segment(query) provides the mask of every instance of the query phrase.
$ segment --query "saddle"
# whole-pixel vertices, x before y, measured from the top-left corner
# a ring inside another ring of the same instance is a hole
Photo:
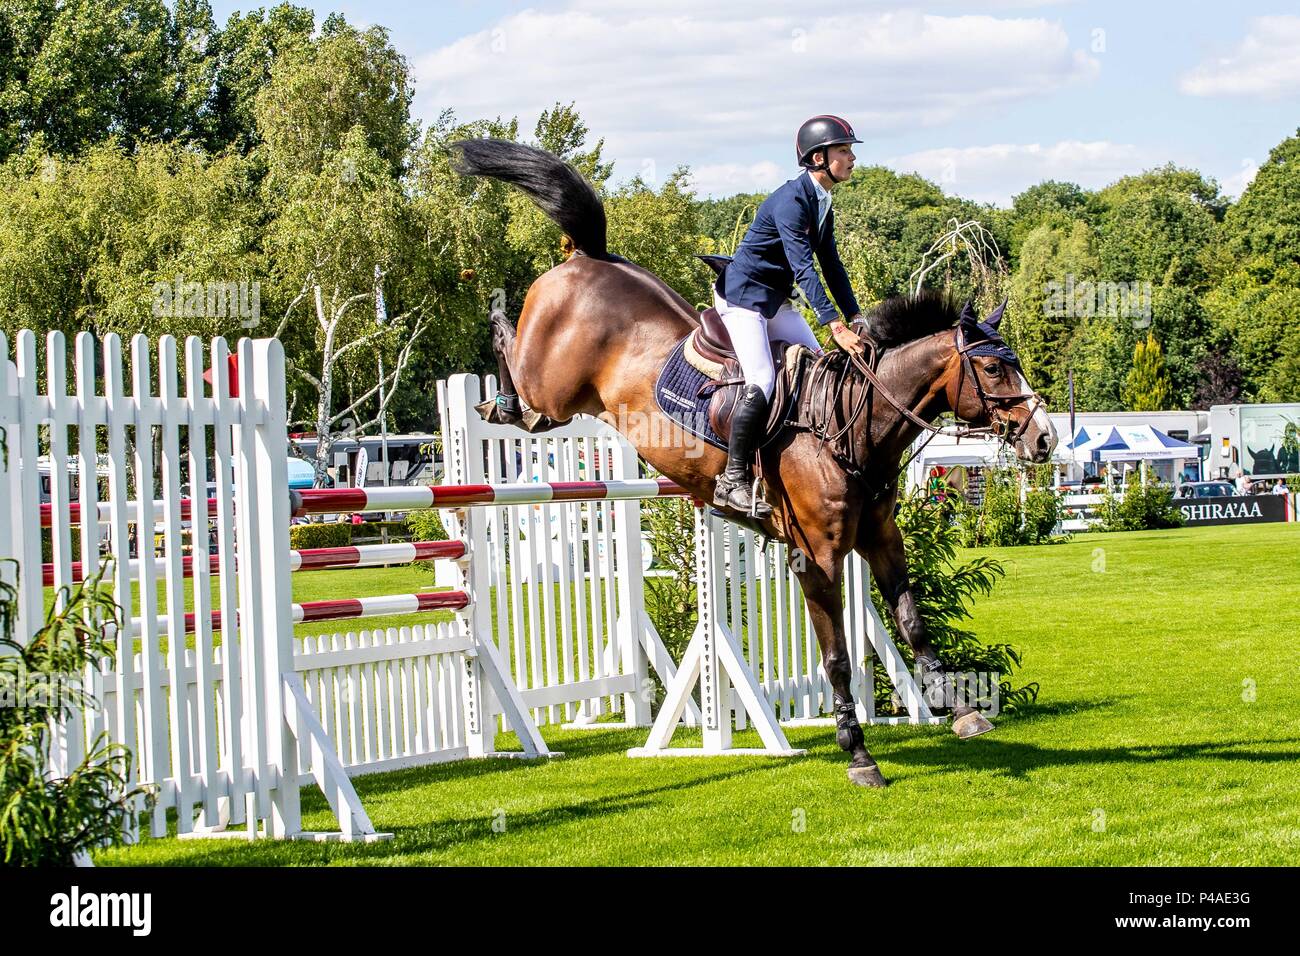
[[[729,334],[716,308],[710,307],[699,313],[699,326],[687,339],[682,355],[687,363],[710,379],[700,391],[711,390],[713,395],[708,407],[709,426],[724,440],[729,439],[731,422],[742,392],[743,371],[734,351]],[[766,445],[781,431],[792,396],[797,395],[797,384],[804,357],[811,354],[806,348],[783,340],[770,343],[776,375],[775,388],[769,404],[769,415],[760,445]],[[713,255],[697,256],[720,276],[732,257]]]
[[[684,361],[710,379],[701,389],[701,394],[713,392],[708,408],[709,423],[718,436],[725,440],[730,438],[731,421],[740,399],[744,380],[743,371],[733,349],[729,335],[716,309],[711,307],[699,314],[700,325],[687,339],[683,352]],[[769,404],[769,414],[760,445],[766,445],[782,428],[791,398],[797,391],[797,381],[804,357],[811,354],[805,347],[782,340],[770,343],[776,375],[775,388]]]

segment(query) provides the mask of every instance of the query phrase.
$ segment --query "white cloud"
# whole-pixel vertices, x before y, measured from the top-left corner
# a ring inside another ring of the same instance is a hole
[[[594,136],[606,138],[606,154],[630,160],[633,172],[647,160],[662,170],[684,162],[711,170],[699,182],[730,175],[723,166],[736,157],[790,157],[786,176],[794,172],[792,133],[807,116],[828,111],[848,117],[864,140],[888,132],[936,126],[1052,92],[1098,73],[1098,60],[1073,47],[1062,25],[1043,19],[857,11],[850,5],[815,2],[792,17],[787,4],[745,3],[746,16],[733,16],[699,4],[668,0],[667,8],[573,0],[564,8],[551,11],[524,10],[417,59],[417,112],[427,120],[449,105],[463,118],[519,116],[527,133],[543,109],[572,99]]]
[[[885,164],[900,172],[916,172],[939,183],[947,193],[1007,207],[1013,196],[1030,186],[1047,179],[1074,182],[1088,189],[1100,188],[1125,175],[1138,173],[1164,161],[1148,149],[1134,145],[1101,141],[1061,141],[1053,144],[1000,144],[959,148],[943,148],[920,151],[887,160]]]
[[[691,168],[691,185],[699,194],[721,196],[753,192],[768,192],[793,176],[792,171],[768,160],[751,164],[729,163],[703,165]]]
[[[1229,95],[1275,97],[1300,92],[1300,16],[1287,15],[1253,18],[1249,23],[1247,35],[1229,55],[1203,62],[1181,78],[1180,88],[1183,93],[1199,96]]]
[[[1257,165],[1252,159],[1243,159],[1239,170],[1223,179],[1221,186],[1221,190],[1224,195],[1239,198],[1256,176],[1259,170]]]

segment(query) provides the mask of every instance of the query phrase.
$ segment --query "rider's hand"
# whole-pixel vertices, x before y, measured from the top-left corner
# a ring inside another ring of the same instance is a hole
[[[840,320],[834,320],[829,325],[832,336],[839,347],[847,351],[851,354],[862,355],[866,349],[860,337]]]

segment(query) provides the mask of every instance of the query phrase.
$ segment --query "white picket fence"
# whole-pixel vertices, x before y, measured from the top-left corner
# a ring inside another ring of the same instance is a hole
[[[0,466],[0,556],[15,556],[20,566],[18,634],[32,635],[45,617],[38,461],[49,462],[54,591],[72,584],[73,534],[84,557],[113,556],[109,582],[126,624],[113,659],[85,676],[103,708],[66,728],[62,763],[79,761],[88,740],[103,731],[136,753],[131,780],[154,785],[159,798],[148,831],[162,836],[171,809],[181,836],[241,831],[246,836],[377,839],[348,776],[493,753],[498,729],[516,730],[525,755],[549,754],[538,725],[651,724],[652,672],[671,685],[677,670],[645,611],[640,507],[635,500],[474,507],[443,512],[450,534],[469,548],[447,578],[472,598],[451,622],[293,638],[283,352],[275,340],[240,340],[237,388],[221,373],[205,384],[204,370],[229,367],[225,342],[131,339],[128,355],[117,337],[77,336],[70,377],[66,344],[56,332],[40,349],[33,333],[21,332],[10,363],[8,343],[0,334],[0,419],[9,451]],[[705,535],[734,570],[718,593],[717,615],[734,634],[771,713],[788,721],[829,721],[830,691],[801,595],[779,544],[760,552],[751,533],[711,518]],[[491,395],[492,383],[458,375],[438,390],[449,484],[635,479],[639,466],[634,450],[613,430],[591,419],[539,436],[481,422],[472,405]],[[849,563],[845,615],[855,663],[854,688],[863,720],[933,722],[871,604],[866,566],[855,557]],[[306,834],[301,831],[298,786],[311,781],[323,789],[340,824],[341,834]],[[878,718],[870,711],[872,652],[884,659],[909,715]],[[729,693],[726,724],[743,727],[756,710]],[[701,721],[699,706],[687,701],[680,714],[687,724]],[[101,520],[69,521],[73,505]],[[126,553],[132,527],[138,530],[138,555]],[[213,611],[221,613],[226,630],[214,633]],[[195,633],[186,635],[185,613],[194,612]],[[101,469],[103,480],[70,481]],[[193,578],[181,572],[186,554],[192,558]],[[13,565],[0,564],[0,574],[13,581]]]

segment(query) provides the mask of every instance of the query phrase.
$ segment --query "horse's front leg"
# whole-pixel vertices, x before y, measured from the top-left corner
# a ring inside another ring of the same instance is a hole
[[[790,566],[799,579],[821,654],[822,664],[833,689],[837,744],[850,754],[849,780],[856,785],[867,787],[882,787],[887,784],[877,765],[865,746],[864,735],[856,714],[851,689],[852,663],[850,659],[844,630],[841,590],[843,555],[835,553],[829,546],[812,555],[797,547],[791,549]]]
[[[911,648],[924,677],[942,677],[943,667],[928,639],[924,623],[917,609],[909,578],[903,539],[894,517],[894,500],[892,496],[864,513],[858,529],[856,550],[867,560],[878,587],[892,613],[898,629]],[[951,710],[953,731],[963,740],[994,730],[990,721],[963,701],[954,700]]]

